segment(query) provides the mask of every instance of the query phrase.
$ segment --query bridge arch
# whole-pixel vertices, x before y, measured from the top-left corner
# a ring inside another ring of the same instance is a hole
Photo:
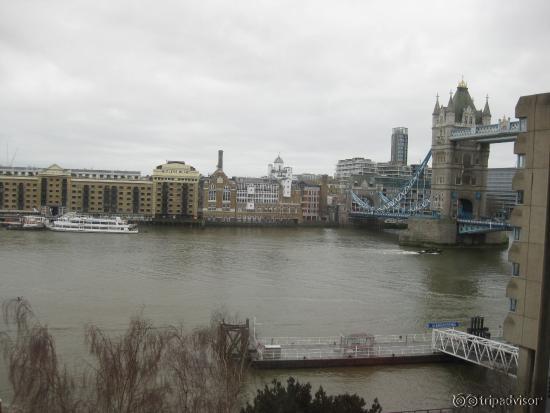
[[[458,216],[461,217],[465,217],[469,218],[473,216],[473,205],[472,201],[466,198],[460,198],[458,204]]]

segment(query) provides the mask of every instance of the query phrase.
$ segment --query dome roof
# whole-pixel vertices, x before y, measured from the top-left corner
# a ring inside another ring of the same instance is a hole
[[[275,163],[284,163],[284,162],[280,156],[281,155],[278,155],[274,162]]]

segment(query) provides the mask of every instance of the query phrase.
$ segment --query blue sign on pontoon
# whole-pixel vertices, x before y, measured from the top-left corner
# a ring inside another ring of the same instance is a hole
[[[452,328],[457,327],[459,326],[459,322],[453,321],[449,321],[451,322],[435,322],[429,323],[427,324],[427,328],[433,329],[434,328]]]

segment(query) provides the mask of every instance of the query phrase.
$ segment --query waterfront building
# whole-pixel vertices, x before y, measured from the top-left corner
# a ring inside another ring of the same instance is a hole
[[[301,205],[303,220],[305,222],[316,222],[321,221],[321,193],[322,195],[321,185],[310,184],[304,182],[300,182],[299,186],[301,190]]]
[[[236,222],[236,207],[237,187],[235,181],[227,177],[223,170],[223,152],[221,149],[218,153],[218,163],[215,172],[203,179],[202,188],[203,193],[202,198],[202,216],[206,221],[215,222]]]
[[[167,163],[157,166],[154,170],[152,176],[154,195],[155,193],[154,216],[166,218],[187,218],[198,219],[199,179],[200,173],[193,167],[182,161],[167,161]]]
[[[346,179],[354,175],[365,175],[371,173],[375,173],[376,169],[376,163],[369,159],[358,157],[347,159],[338,161],[334,178],[338,180]]]
[[[283,196],[287,198],[291,196],[292,190],[292,185],[294,180],[291,167],[285,167],[283,159],[278,155],[273,164],[268,164],[268,173],[267,178],[272,180],[276,180],[281,183],[283,194]]]
[[[403,165],[407,165],[408,143],[408,128],[404,127],[397,127],[392,129],[391,142],[391,159],[390,163],[394,164]]]
[[[266,177],[262,178],[240,177],[228,178],[223,169],[223,151],[218,152],[218,165],[216,171],[203,180],[203,191],[202,212],[205,222],[224,222],[262,224],[273,224],[296,223],[302,222],[301,195],[301,190],[286,173],[282,160],[279,156],[275,162],[277,166],[274,173],[282,178]],[[281,175],[276,174],[281,171]]]
[[[274,179],[265,178],[238,177],[234,178],[237,185],[237,222],[262,223],[302,223],[301,198],[300,190],[295,184],[291,184],[290,191],[284,187],[282,183]]]
[[[292,167],[284,166],[284,162],[280,155],[278,155],[273,164],[268,164],[268,172],[267,177],[271,179],[282,180],[289,179],[293,179],[292,171]]]
[[[198,187],[199,173],[192,167],[180,161],[170,161],[163,165],[159,165],[153,172],[152,176],[142,176],[139,172],[133,171],[96,170],[86,169],[65,169],[55,164],[47,168],[0,167],[0,211],[20,213],[38,211],[45,207],[55,214],[72,211],[98,215],[105,214],[115,214],[147,219],[158,217],[176,219],[196,219],[198,211]]]
[[[405,164],[398,164],[390,162],[388,163],[383,162],[379,163],[376,163],[376,174],[381,176],[396,177],[411,177],[411,167]]]
[[[410,177],[412,172],[412,167],[408,165],[390,162],[375,162],[369,159],[363,158],[352,158],[350,159],[339,160],[336,167],[335,178],[337,180],[345,180],[357,175],[366,175],[377,174],[382,176],[399,177]]]
[[[516,203],[517,194],[512,188],[512,181],[517,169],[515,168],[489,168],[487,176],[487,215],[505,218],[509,217]]]
[[[71,169],[70,172],[72,177],[83,178],[108,179],[143,179],[140,171],[110,170],[80,169]],[[16,167],[18,166],[10,167],[0,166],[0,175],[11,176],[35,176],[40,172],[44,170],[44,168],[32,167],[33,166],[23,167]]]
[[[521,97],[516,105],[515,116],[527,125],[527,131],[518,134],[514,147],[514,152],[517,156],[517,169],[512,182],[512,187],[516,194],[517,203],[512,212],[510,223],[514,226],[513,241],[508,253],[508,258],[512,265],[512,274],[506,289],[506,295],[509,301],[509,311],[503,325],[504,338],[519,347],[518,388],[516,393],[539,397],[548,394],[548,383],[550,348],[550,315],[549,311],[550,291],[550,260],[548,245],[550,234],[549,209],[550,151],[550,93]]]
[[[323,174],[303,173],[301,174],[294,175],[294,178],[298,181],[300,181],[310,183],[320,184],[324,178],[329,176]]]

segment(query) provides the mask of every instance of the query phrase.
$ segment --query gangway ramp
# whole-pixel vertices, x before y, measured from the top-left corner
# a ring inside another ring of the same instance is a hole
[[[518,347],[499,341],[484,338],[453,329],[434,329],[432,332],[432,349],[490,369],[500,371],[512,376],[516,376],[518,367]]]

